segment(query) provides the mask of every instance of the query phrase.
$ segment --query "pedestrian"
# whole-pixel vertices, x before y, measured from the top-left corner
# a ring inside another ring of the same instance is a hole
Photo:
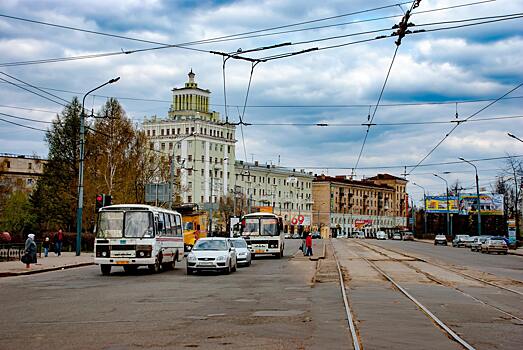
[[[306,238],[306,256],[313,256],[312,247],[312,236],[309,232],[309,234]]]
[[[59,257],[61,254],[62,247],[63,241],[63,234],[61,229],[59,229],[59,230],[55,236],[56,246],[56,253]]]
[[[304,229],[301,233],[302,239],[302,244],[301,248],[304,256],[305,256],[307,252],[306,245],[306,239],[308,236],[308,232],[305,230]]]
[[[37,250],[36,244],[34,240],[35,236],[34,234],[29,234],[28,237],[25,242],[24,256],[22,260],[26,265],[26,268],[30,268],[30,264],[32,263],[36,264],[37,262],[36,250]]]
[[[42,244],[43,249],[44,247],[44,257],[48,257],[49,250],[50,246],[50,240],[47,236]]]

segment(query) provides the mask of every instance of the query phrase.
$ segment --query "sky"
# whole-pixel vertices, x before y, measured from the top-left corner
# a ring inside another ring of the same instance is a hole
[[[462,187],[474,191],[474,167],[457,159],[462,157],[469,160],[523,155],[523,143],[507,136],[508,132],[523,138],[523,87],[517,88],[503,99],[487,106],[523,82],[523,18],[448,29],[443,28],[500,19],[491,17],[523,13],[523,1],[423,0],[410,17],[415,29],[443,29],[406,35],[391,64],[396,49],[395,36],[371,41],[379,35],[389,35],[411,3],[398,6],[396,1],[301,1],[295,0],[191,1],[123,0],[103,1],[27,1],[3,0],[0,6],[0,38],[0,114],[0,153],[48,155],[43,131],[28,128],[45,129],[64,107],[6,82],[19,79],[55,95],[40,94],[63,103],[58,97],[68,101],[119,75],[119,81],[100,90],[86,99],[86,108],[98,110],[108,96],[117,97],[132,120],[139,126],[145,116],[167,117],[173,87],[182,87],[191,68],[200,87],[211,91],[211,108],[225,117],[223,67],[222,56],[210,52],[235,52],[287,43],[292,45],[242,54],[246,57],[259,58],[317,48],[313,51],[258,63],[253,70],[244,121],[252,124],[237,130],[236,157],[294,168],[307,168],[314,173],[333,175],[350,174],[353,168],[358,179],[386,172],[400,177],[407,170],[408,180],[424,187],[428,194],[443,194],[446,185],[434,173],[446,178],[450,184],[458,180]],[[237,121],[245,101],[252,63],[246,60],[228,59],[225,66],[225,83],[229,120]],[[488,191],[505,167],[505,160],[477,161],[481,187]],[[160,44],[186,44],[181,46],[87,59],[35,64],[19,64],[27,61],[129,51],[156,47]],[[15,17],[136,39],[141,41],[94,34],[23,21],[5,16]],[[424,190],[409,183],[408,191],[417,202],[422,198]],[[369,113],[374,124],[369,131],[358,163],[358,158],[366,133]],[[453,130],[455,121],[468,119]],[[213,38],[223,38],[209,42],[193,42]],[[446,165],[429,165],[443,162],[459,162]],[[428,153],[444,138],[443,142],[427,157]],[[331,126],[302,125],[319,123]],[[384,85],[382,98],[375,108]],[[368,39],[363,43],[346,44]]]

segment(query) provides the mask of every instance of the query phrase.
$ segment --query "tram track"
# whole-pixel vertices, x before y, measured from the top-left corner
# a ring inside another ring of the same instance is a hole
[[[523,324],[523,319],[486,301],[481,299],[466,292],[460,288],[452,285],[441,280],[437,277],[429,273],[409,264],[408,261],[396,259],[369,245],[357,241],[356,243],[374,252],[386,257],[392,261],[399,263],[423,275],[430,280],[442,286],[451,288],[468,297],[511,318],[520,322]],[[385,251],[389,251],[408,258],[441,268],[448,268],[437,264],[404,254],[388,248],[384,248],[380,246],[379,248]],[[497,287],[503,290],[508,290],[502,286],[494,284],[495,287]],[[474,279],[473,280],[483,283],[482,279]],[[469,278],[467,273],[466,275],[460,274],[459,275]],[[494,286],[492,283],[485,283],[490,286]],[[509,288],[508,291],[515,292]],[[455,273],[457,272],[448,269]]]
[[[415,298],[404,288],[390,276],[373,262],[366,258],[356,252],[352,251],[358,258],[364,261],[388,281],[402,294],[415,304],[420,311],[427,317],[430,319],[435,326],[446,334],[448,338],[456,342],[465,349],[470,350],[475,350],[474,347],[462,338],[447,325],[431,312],[427,307],[422,304]],[[335,260],[340,278],[340,283],[342,295],[349,327],[353,341],[353,348],[358,350],[363,349],[362,341],[358,334],[358,331],[354,324],[354,320],[356,317],[350,306],[349,300],[346,291],[346,287],[338,257],[337,256],[334,247],[332,247]]]

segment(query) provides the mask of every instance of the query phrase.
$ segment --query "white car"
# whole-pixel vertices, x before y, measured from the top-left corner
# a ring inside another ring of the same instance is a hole
[[[362,231],[355,231],[355,238],[365,239],[365,233]]]
[[[189,275],[198,271],[215,271],[228,273],[236,271],[237,265],[237,261],[236,250],[233,246],[231,240],[227,238],[217,237],[210,238],[200,238],[187,256],[187,274]]]
[[[387,234],[383,231],[378,231],[376,234],[376,239],[381,240],[386,240],[387,238]]]
[[[242,265],[243,266],[250,266],[251,264],[251,253],[249,249],[248,248],[246,241],[242,238],[234,238],[230,240],[232,244],[236,251],[237,261],[238,266]]]
[[[445,235],[437,235],[435,236],[434,245],[447,245],[447,240]]]

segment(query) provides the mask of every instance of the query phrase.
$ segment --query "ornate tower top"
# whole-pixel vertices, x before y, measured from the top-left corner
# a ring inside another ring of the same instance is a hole
[[[191,70],[188,74],[189,80],[185,85],[186,88],[197,88],[197,83],[195,83],[194,79],[195,75],[192,70],[192,67]]]

